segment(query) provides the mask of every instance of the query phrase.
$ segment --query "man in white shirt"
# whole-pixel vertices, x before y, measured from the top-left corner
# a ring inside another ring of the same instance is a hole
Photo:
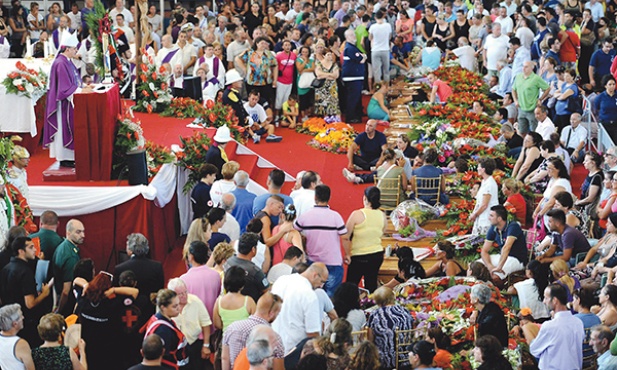
[[[584,160],[585,152],[584,148],[587,142],[588,134],[587,130],[581,125],[581,115],[578,113],[573,113],[570,118],[571,125],[565,127],[562,131],[560,139],[562,146],[569,152],[574,163],[580,163]]]
[[[248,128],[248,132],[252,137],[255,144],[259,143],[262,135],[267,133],[266,142],[280,142],[283,137],[274,135],[275,127],[269,120],[265,110],[262,105],[258,103],[261,95],[255,90],[249,91],[248,100],[244,105],[244,108],[253,122],[252,126]]]
[[[284,1],[280,5],[280,11],[275,14],[275,16],[276,18],[282,20],[280,21],[285,21],[286,19],[286,15],[289,11],[289,3]]]
[[[220,207],[226,211],[226,215],[225,222],[219,230],[222,233],[228,235],[232,243],[233,243],[240,238],[240,226],[236,218],[232,214],[232,212],[235,207],[236,203],[236,199],[234,195],[230,193],[224,193],[221,197],[221,202]],[[262,267],[259,264],[258,267]]]
[[[387,85],[390,80],[390,41],[392,33],[392,29],[389,23],[385,22],[385,11],[379,11],[376,15],[377,23],[371,26],[368,31],[371,44],[371,56],[375,83],[381,83],[383,80]]]
[[[198,5],[195,9],[195,16],[198,20],[197,27],[202,29],[208,27],[207,14],[206,16],[204,8],[202,5]]]
[[[250,45],[247,40],[248,36],[246,32],[242,27],[238,27],[234,32],[234,41],[229,44],[227,48],[227,53],[228,69],[235,69],[240,73],[241,77],[244,77],[244,70],[240,68],[240,66],[236,64],[235,60],[237,56],[241,55],[245,50],[249,49]]]
[[[222,45],[224,45],[224,36],[227,31],[226,27],[228,23],[228,18],[222,15],[219,15],[217,19],[218,24],[217,26],[214,30],[214,34],[216,38],[217,41]]]
[[[67,13],[67,15],[70,19],[71,23],[70,27],[81,32],[82,22],[82,14],[79,10],[77,3],[73,3],[71,7],[71,12]]]
[[[506,60],[500,60],[497,62],[498,80],[498,84],[494,86],[490,89],[491,94],[489,94],[489,99],[500,99],[505,97],[505,94],[511,91],[513,79],[513,75],[512,70],[508,64]]]
[[[285,276],[280,277],[272,287],[271,293],[281,297],[283,301],[281,310],[276,320],[272,323],[272,327],[282,338],[286,354],[305,337],[318,337],[321,332],[321,315],[319,301],[314,289],[321,287],[328,279],[329,274],[325,264],[316,262],[312,264],[304,273]]]
[[[535,108],[534,114],[537,121],[538,122],[535,131],[542,136],[543,140],[550,140],[550,135],[555,132],[555,126],[552,121],[548,116],[548,107],[542,105]]]
[[[534,41],[535,36],[534,32],[530,29],[529,25],[530,21],[529,18],[521,17],[518,24],[518,28],[516,32],[515,31],[515,36],[520,39],[521,46],[527,49],[530,49],[532,44]]]
[[[501,23],[492,23],[492,33],[486,37],[483,49],[483,54],[484,66],[487,68],[489,76],[497,75],[497,61],[505,58],[506,60],[509,42],[509,38],[501,33]]]
[[[173,72],[171,76],[170,75],[170,80],[169,87],[173,89],[183,89],[183,66],[182,64],[178,62],[179,63],[173,64]]]
[[[290,23],[294,24],[297,16],[300,13],[302,4],[300,1],[296,0],[293,4],[293,8],[288,11],[285,16],[285,22]]]
[[[517,37],[510,37],[510,47],[512,55],[512,69],[510,85],[514,82],[514,79],[517,74],[522,73],[524,63],[531,60],[531,55],[529,49],[521,45],[521,40]]]
[[[124,15],[124,20],[128,23],[130,27],[134,27],[134,19],[132,14],[129,10],[124,7],[124,1],[122,0],[116,0],[115,4],[115,8],[110,11],[109,14],[116,27],[117,25],[117,21],[116,17],[119,13]]]
[[[313,171],[306,171],[302,177],[301,184],[302,188],[291,192],[290,196],[293,200],[297,213],[297,217],[298,217],[305,212],[311,209],[315,206],[315,186],[322,184],[320,175]]]
[[[507,10],[507,16],[509,17],[515,14],[516,13],[517,5],[516,3],[511,0],[504,0],[506,1],[499,3],[500,7],[505,7]]]
[[[184,74],[188,75],[192,75],[194,66],[197,59],[197,52],[194,46],[187,42],[187,32],[182,30],[178,33],[178,39],[176,45],[179,49],[175,57],[183,66],[184,70]]]
[[[181,29],[186,31],[187,33],[187,42],[192,45],[194,46],[198,53],[199,55],[199,50],[201,50],[206,44],[200,38],[196,37],[196,33],[193,31],[198,30],[199,35],[201,35],[201,29],[199,28],[195,28],[195,26],[191,23],[185,23],[187,24],[183,25]]]
[[[499,11],[500,13],[499,17],[497,17],[496,22],[500,23],[502,27],[502,33],[506,35],[509,35],[513,30],[514,26],[512,18],[507,14],[507,9],[505,6],[501,6]]]
[[[488,11],[485,9],[483,4],[481,0],[475,0],[474,3],[474,7],[470,10],[467,13],[467,19],[472,19],[472,17],[476,14],[480,14],[483,16],[490,15]]]
[[[530,344],[529,349],[531,353],[534,357],[539,358],[539,368],[545,370],[581,369],[583,362],[583,343],[585,336],[584,326],[581,320],[573,316],[566,306],[567,302],[567,293],[566,288],[558,284],[551,284],[544,291],[544,298],[543,302],[554,312],[554,318],[543,323],[537,336]]]
[[[461,66],[462,67],[470,71],[475,72],[477,69],[477,62],[475,54],[475,50],[470,46],[468,41],[466,37],[463,36],[458,39],[458,47],[451,51],[446,49],[446,54],[454,54],[458,59]]]
[[[155,62],[158,68],[159,67],[164,64],[169,64],[174,65],[172,62],[174,58],[178,52],[179,48],[173,43],[171,35],[164,35],[161,40],[163,46],[159,50],[155,59]]]
[[[128,26],[125,23],[124,15],[120,13],[116,16],[116,20],[117,28],[123,31],[129,43],[134,43],[135,36],[133,30]]]

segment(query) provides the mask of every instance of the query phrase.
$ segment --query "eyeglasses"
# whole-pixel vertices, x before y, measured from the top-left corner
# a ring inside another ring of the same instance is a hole
[[[269,312],[273,309],[276,304],[282,304],[283,301],[281,297],[275,294],[271,294],[272,296],[272,302],[270,307],[268,311]]]

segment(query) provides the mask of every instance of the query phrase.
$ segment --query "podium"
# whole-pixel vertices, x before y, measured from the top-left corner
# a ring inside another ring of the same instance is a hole
[[[77,181],[109,181],[111,176],[115,130],[118,117],[121,110],[120,94],[118,85],[114,84],[110,89],[103,93],[96,92],[85,94],[74,94],[74,129],[75,169]]]

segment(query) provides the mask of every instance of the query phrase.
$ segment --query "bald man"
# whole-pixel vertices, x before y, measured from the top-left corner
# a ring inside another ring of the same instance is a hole
[[[269,292],[261,296],[257,303],[256,312],[247,319],[234,322],[224,332],[222,343],[222,369],[226,370],[234,368],[234,362],[247,343],[247,338],[254,328],[262,327],[261,331],[271,334],[272,338],[271,342],[273,351],[273,370],[284,369],[284,357],[285,353],[281,337],[270,328],[270,324],[276,319],[281,309],[283,301],[280,297]]]
[[[79,252],[79,246],[84,243],[85,235],[85,229],[83,223],[76,219],[70,219],[66,226],[66,238],[56,249],[53,256],[53,266],[54,286],[58,295],[58,302],[54,312],[67,316],[72,313],[73,307],[65,306],[68,300],[74,278],[73,271],[76,264],[80,259]]]
[[[303,339],[307,337],[318,337],[321,332],[321,311],[318,297],[314,290],[323,286],[328,280],[328,270],[324,263],[313,263],[303,274],[294,274],[280,277],[273,286],[271,292],[281,297],[283,301],[281,311],[272,325],[274,329],[282,338],[286,354],[292,349]]]

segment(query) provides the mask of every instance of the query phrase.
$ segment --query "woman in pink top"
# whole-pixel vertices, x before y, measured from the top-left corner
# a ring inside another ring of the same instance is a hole
[[[437,78],[434,73],[430,73],[427,78],[432,88],[431,91],[429,101],[432,103],[438,102],[439,103],[446,103],[450,95],[452,95],[452,90],[450,86],[446,83]]]
[[[302,238],[299,232],[292,227],[290,231],[283,235],[279,240],[272,248],[273,255],[272,256],[272,266],[273,266],[283,261],[283,257],[290,246],[295,246],[299,248],[304,252]],[[282,222],[275,226],[272,232],[273,235],[277,233],[280,227],[286,224],[293,224],[297,215],[294,205],[288,205],[284,208],[281,218]]]

